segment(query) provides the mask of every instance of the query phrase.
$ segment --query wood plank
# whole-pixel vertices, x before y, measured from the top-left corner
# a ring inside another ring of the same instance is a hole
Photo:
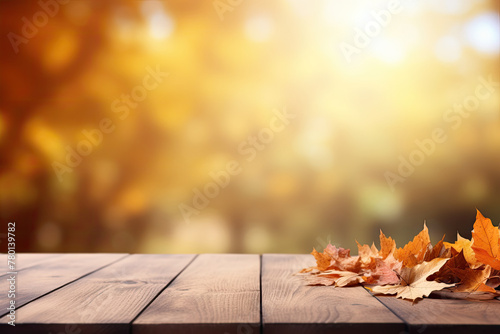
[[[194,257],[194,255],[131,255],[49,294],[25,306],[18,310],[18,320],[14,329],[9,329],[3,333],[52,333],[67,332],[68,325],[72,327],[72,333],[112,333],[129,334],[131,322]],[[6,322],[5,316],[0,321]],[[59,273],[58,270],[51,273]]]
[[[443,299],[425,298],[414,304],[410,301],[398,299],[393,296],[378,295],[375,297],[400,317],[409,325],[410,333],[445,333],[470,333],[474,332],[487,333],[500,333],[500,301],[496,300],[482,301],[476,301],[452,299]]]
[[[31,301],[78,278],[102,267],[125,256],[125,254],[66,254],[53,260],[30,267],[18,272],[16,279],[16,291],[15,304],[18,308]],[[6,292],[0,295],[0,316],[4,316],[10,301]],[[4,278],[0,283],[0,291],[9,291],[9,282]]]
[[[259,286],[260,272],[260,260],[258,255],[220,254],[204,254],[197,257],[193,262],[133,323],[132,333],[136,334],[171,333],[205,333],[242,333],[243,328],[248,327],[259,329],[260,323],[260,290]]]
[[[62,256],[62,254],[52,253],[15,253],[16,258],[15,259],[16,271],[20,271],[25,269],[45,262],[50,261]],[[0,258],[1,263],[5,264],[5,268],[7,268],[7,254],[3,253]],[[4,270],[3,269],[0,273],[0,279],[2,279],[8,274],[4,274]]]
[[[306,286],[301,278],[292,275],[304,268],[315,264],[314,258],[310,255],[264,254],[262,261],[262,313],[263,333],[352,333],[365,331],[371,333],[399,333],[405,330],[405,324],[388,309],[373,297],[362,287],[338,288],[323,286]]]

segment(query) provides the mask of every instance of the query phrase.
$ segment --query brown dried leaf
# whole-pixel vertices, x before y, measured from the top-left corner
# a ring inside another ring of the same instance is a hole
[[[472,269],[468,268],[464,269],[453,268],[451,269],[455,274],[461,281],[454,289],[454,291],[459,292],[487,292],[496,293],[496,290],[490,287],[485,284],[489,277],[491,272],[491,266],[487,266],[482,269]]]

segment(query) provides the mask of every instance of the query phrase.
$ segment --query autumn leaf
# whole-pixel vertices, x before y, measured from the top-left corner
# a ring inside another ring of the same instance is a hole
[[[373,258],[378,257],[379,252],[373,243],[371,247],[367,245],[363,245],[359,244],[360,243],[356,241],[358,248],[358,255],[360,259],[363,264],[367,264],[371,262]]]
[[[496,290],[490,287],[485,284],[490,276],[491,270],[491,266],[487,266],[483,269],[473,269],[467,268],[463,269],[453,268],[450,270],[462,281],[455,287],[454,291],[459,292],[487,292],[496,293]]]
[[[299,275],[305,274],[305,279],[309,285],[334,285],[339,287],[346,286],[355,285],[360,283],[369,282],[373,284],[394,284],[399,282],[398,274],[402,266],[401,262],[396,260],[391,253],[385,260],[381,258],[378,250],[373,243],[371,246],[358,244],[358,256],[350,256],[350,250],[328,245],[321,254],[314,249],[311,253],[316,259],[316,267],[306,268],[300,271]]]
[[[427,227],[424,222],[424,228],[415,238],[402,248],[397,249],[394,254],[396,259],[403,262],[403,267],[410,267],[410,268],[423,261],[428,248],[430,247],[430,239]]]
[[[497,294],[486,292],[460,292],[445,290],[436,291],[432,292],[431,297],[436,297],[442,299],[457,299],[478,300],[490,300],[496,298]]]
[[[486,218],[477,210],[476,222],[474,223],[472,235],[473,239],[472,249],[474,250],[476,258],[479,261],[490,266],[495,269],[500,270],[500,251],[499,253],[500,241],[499,232],[498,228],[494,227],[490,219]]]
[[[450,283],[459,283],[460,279],[457,277],[453,271],[453,269],[463,269],[470,268],[464,256],[463,250],[448,260],[444,266],[437,272],[428,277],[429,280],[435,280],[439,282]]]
[[[445,248],[443,244],[445,236],[443,235],[442,239],[431,249],[428,249],[425,255],[424,256],[424,261],[430,261],[436,258],[450,258],[451,256],[451,251],[450,251]]]
[[[447,284],[434,281],[428,281],[427,277],[438,271],[448,260],[448,259],[437,258],[429,262],[426,262],[416,265],[411,268],[406,267],[402,269],[400,284],[394,285],[376,286],[372,288],[372,291],[376,293],[387,294],[396,294],[396,297],[404,299],[414,300],[428,296],[431,292],[454,286],[454,284]]]
[[[453,244],[446,242],[443,243],[446,248],[452,248],[458,252],[459,252],[463,251],[465,259],[473,269],[478,267],[482,264],[477,261],[475,254],[472,248],[472,241],[465,238],[461,237],[459,233],[457,233],[457,241]]]
[[[328,271],[324,273],[327,274],[332,274],[340,276],[335,280],[335,286],[339,287],[348,286],[359,283],[363,282],[362,276],[360,274],[352,272],[344,271]]]
[[[380,230],[380,252],[373,243],[362,245],[356,241],[358,249],[358,256],[350,256],[350,249],[338,248],[330,244],[321,253],[313,249],[312,254],[316,260],[316,266],[303,269],[298,274],[304,276],[309,285],[326,285],[338,287],[363,285],[375,293],[388,294],[395,294],[398,298],[414,300],[433,294],[450,298],[480,300],[492,299],[500,295],[495,289],[500,285],[500,230],[492,225],[490,219],[484,218],[478,210],[471,241],[458,235],[455,243],[444,242],[444,236],[435,246],[431,245],[427,226],[411,241],[402,248],[396,249],[396,242],[391,238],[386,236]]]
[[[311,254],[315,257],[317,264],[317,269],[322,271],[334,269],[336,270],[358,272],[360,268],[360,261],[359,257],[354,257],[350,256],[350,249],[338,248],[330,244],[324,249],[323,253],[319,253],[314,248]]]
[[[383,233],[381,229],[380,232],[380,237],[379,235],[380,242],[380,246],[381,248],[379,254],[382,258],[382,259],[386,259],[390,254],[393,254],[396,248],[396,244],[394,240],[390,237],[386,237]]]
[[[316,249],[312,249],[314,250],[310,253],[315,257],[317,264],[317,268],[320,270],[327,270],[331,263],[331,258],[328,254],[322,253],[317,252]]]
[[[375,284],[379,285],[394,284],[399,283],[399,274],[401,270],[402,266],[401,262],[396,260],[391,253],[385,260],[379,258],[375,259],[375,266],[369,270],[365,271],[364,279],[367,284]]]
[[[491,287],[494,288],[500,286],[500,270],[496,270],[492,269],[490,276],[486,284]]]
[[[362,277],[362,275],[354,273],[349,273],[351,274],[346,274],[342,275],[339,279],[335,281],[335,286],[339,287],[350,286],[358,284],[358,283],[362,283],[364,280]]]
[[[321,272],[316,272],[311,275],[304,277],[309,285],[324,285],[329,286],[334,285],[338,287],[342,287],[354,285],[364,282],[362,275],[354,272],[333,270],[328,270]]]

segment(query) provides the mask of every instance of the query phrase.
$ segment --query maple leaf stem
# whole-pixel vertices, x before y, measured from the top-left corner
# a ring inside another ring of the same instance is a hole
[[[408,283],[396,270],[392,269],[395,274],[396,274],[399,279],[403,281],[406,285],[410,285]]]

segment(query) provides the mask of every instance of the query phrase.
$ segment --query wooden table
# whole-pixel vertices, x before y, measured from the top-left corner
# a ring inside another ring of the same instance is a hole
[[[424,299],[416,304],[391,297],[375,297],[362,287],[342,288],[305,286],[301,280],[292,274],[304,267],[315,264],[312,255],[266,254],[262,255],[218,254],[183,255],[73,254],[17,254],[16,299],[16,327],[8,325],[7,310],[9,306],[6,255],[2,254],[6,266],[0,273],[0,333],[88,334],[99,333],[138,333],[142,334],[165,333],[209,333],[228,334],[277,333],[373,333],[463,333],[467,332],[500,333],[500,300],[474,301],[446,299]]]

